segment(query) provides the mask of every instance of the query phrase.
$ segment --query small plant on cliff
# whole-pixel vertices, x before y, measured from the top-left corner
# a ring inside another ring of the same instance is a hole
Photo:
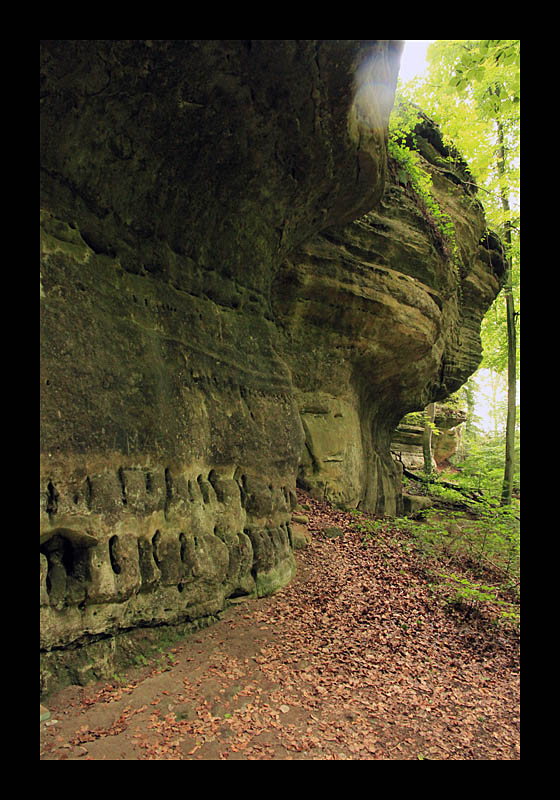
[[[390,118],[388,148],[389,155],[395,163],[399,180],[404,186],[410,186],[423,210],[427,220],[431,223],[437,233],[443,254],[456,264],[458,249],[456,243],[454,226],[452,220],[440,207],[432,191],[432,179],[430,173],[423,168],[421,155],[414,149],[416,142],[415,130],[419,121],[418,112],[414,106],[408,104],[400,103],[395,106]]]

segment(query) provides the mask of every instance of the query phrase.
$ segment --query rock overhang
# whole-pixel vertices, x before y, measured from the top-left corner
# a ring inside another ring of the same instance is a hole
[[[145,626],[215,618],[230,596],[274,591],[295,573],[290,522],[296,479],[321,496],[374,511],[396,514],[400,508],[399,475],[390,458],[391,433],[402,415],[452,391],[474,370],[479,353],[479,320],[499,288],[502,261],[497,240],[488,235],[472,192],[444,176],[435,183],[438,200],[457,218],[462,262],[459,276],[450,269],[414,196],[397,181],[387,156],[387,131],[402,41],[305,41],[61,40],[43,42],[42,112],[41,425],[42,606],[46,685],[55,683],[52,653],[75,642]],[[431,127],[425,140],[437,151],[437,137]]]

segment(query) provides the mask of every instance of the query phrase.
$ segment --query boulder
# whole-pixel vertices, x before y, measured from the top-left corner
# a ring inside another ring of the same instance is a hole
[[[408,495],[404,494],[403,497],[403,513],[406,515],[413,515],[432,506],[433,502],[430,498],[420,495],[421,496]]]
[[[290,527],[292,546],[294,550],[306,548],[311,542],[311,535],[305,525],[293,521]]]

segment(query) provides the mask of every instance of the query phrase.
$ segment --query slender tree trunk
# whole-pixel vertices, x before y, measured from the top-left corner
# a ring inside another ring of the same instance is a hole
[[[512,493],[515,463],[515,447],[516,389],[516,345],[515,312],[512,283],[512,243],[511,226],[509,221],[506,217],[505,228],[505,240],[507,251],[507,272],[505,289],[506,303],[508,349],[508,394],[504,475],[501,500],[501,505],[510,505],[512,500]],[[498,138],[499,150],[497,164],[500,178],[505,177],[505,146],[503,126],[498,121]],[[503,182],[501,188],[501,197],[502,207],[506,213],[510,210],[509,201]]]
[[[508,398],[506,432],[505,467],[501,501],[502,505],[511,505],[515,463],[515,429],[516,407],[516,338],[513,295],[511,291],[506,294],[507,325],[508,337]]]
[[[423,443],[424,471],[426,475],[430,475],[432,472],[432,443],[433,431],[432,427],[435,417],[435,403],[430,403],[425,410],[428,421],[424,425]]]

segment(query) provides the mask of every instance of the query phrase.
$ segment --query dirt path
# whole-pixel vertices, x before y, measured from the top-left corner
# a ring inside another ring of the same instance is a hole
[[[313,539],[307,549],[297,551],[298,575],[292,584],[272,597],[247,601],[227,610],[221,622],[184,640],[142,668],[131,670],[112,683],[66,689],[48,698],[49,720],[41,723],[41,760],[519,760],[519,675],[517,639],[509,633],[461,622],[440,608],[406,539],[390,534],[370,542],[353,529],[353,516],[304,497],[311,508],[309,526]],[[323,529],[337,525],[345,535],[328,538]]]

